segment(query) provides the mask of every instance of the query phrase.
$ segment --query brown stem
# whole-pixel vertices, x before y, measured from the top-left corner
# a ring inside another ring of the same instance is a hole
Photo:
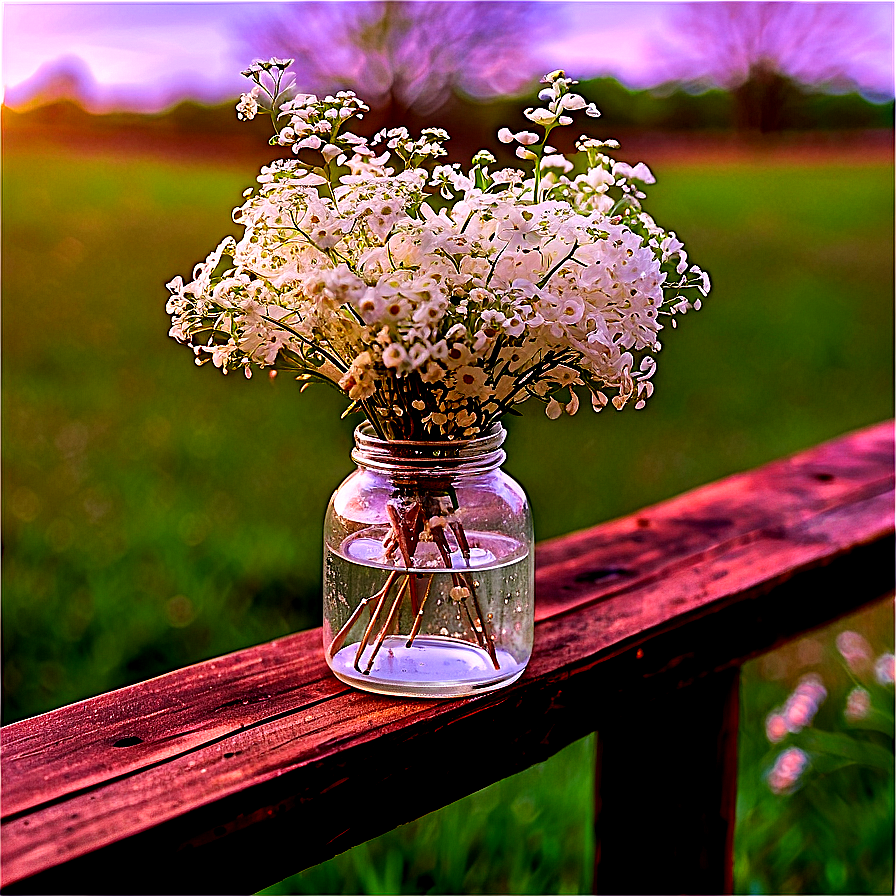
[[[393,531],[390,530],[388,534],[383,538],[382,543],[384,550],[384,554],[387,559],[391,558],[398,547],[398,543]]]
[[[448,523],[457,541],[459,548],[468,567],[471,555],[470,548],[463,527],[460,522],[455,520]]]
[[[387,553],[393,551],[396,542],[406,567],[410,569],[413,565],[412,559],[419,541],[419,534],[422,524],[422,505],[417,501],[404,511],[390,501],[386,506],[392,530],[386,546]],[[419,609],[416,575],[411,574],[409,587],[412,613],[416,615]]]
[[[378,633],[372,653],[362,674],[370,674],[374,662],[400,606],[406,589],[409,593],[414,622],[405,646],[411,647],[419,632],[434,576],[429,577],[422,603],[419,599],[417,573],[408,571],[413,567],[412,559],[418,544],[425,514],[422,502],[418,499],[403,509],[394,501],[387,502],[386,508],[392,530],[383,542],[387,557],[399,549],[408,572]],[[454,586],[465,588],[469,595],[460,601],[478,645],[487,652],[496,670],[500,668],[494,643],[476,593],[476,584],[470,573],[456,571],[453,566],[450,548],[444,526],[430,524],[430,533],[445,566],[451,573]],[[398,573],[397,569],[389,577],[382,590],[362,601],[348,622],[335,638],[330,648],[332,656],[344,640],[349,630],[372,600],[379,598],[355,655],[354,666],[359,673],[362,655],[382,614],[386,599]],[[461,522],[452,520],[449,524],[468,571],[470,567],[471,550]]]
[[[372,595],[362,600],[351,615],[349,619],[336,635],[330,645],[330,656],[333,657],[341,647],[351,629],[360,617],[368,604],[374,600],[381,599],[388,592],[398,575],[398,571],[393,571],[389,576],[381,589]]]
[[[412,560],[419,540],[419,534],[422,522],[422,508],[419,502],[415,501],[403,512],[394,502],[388,501],[386,507],[391,525],[405,564],[409,568],[413,566]]]
[[[451,551],[443,527],[435,525],[431,525],[430,530],[433,541],[436,545],[442,558],[444,564],[448,569],[452,570],[452,580],[455,585],[461,585],[462,582],[458,574],[454,570],[451,558]]]
[[[485,642],[483,635],[477,627],[472,614],[466,600],[462,600],[461,606],[465,613],[470,626],[476,637],[478,644],[482,649],[486,649]]]
[[[391,572],[382,589],[370,598],[379,597],[378,603],[372,614],[364,633],[355,656],[354,667],[360,674],[360,658],[370,639],[375,624],[378,619],[387,596],[395,580],[399,574],[398,570]]]
[[[479,646],[488,652],[495,668],[499,668],[493,646],[485,631],[484,624],[478,602],[475,597],[475,589],[472,579],[463,573],[453,573],[453,580],[456,586],[467,588],[473,598],[475,607],[479,620],[479,626],[464,599],[462,604],[469,620],[471,628]],[[443,527],[439,526],[431,526],[431,533],[446,566],[453,569],[450,554],[450,550]]]
[[[475,587],[475,583],[472,578],[468,576],[468,587],[470,591],[472,601],[482,630],[481,634],[484,645],[496,670],[500,668],[495,649],[493,638],[488,631],[486,627],[486,620],[478,600]]]
[[[425,606],[428,599],[434,576],[430,574],[425,590],[424,595],[412,627],[406,647],[411,647],[419,631],[422,622]]]
[[[383,643],[389,628],[394,618],[399,607],[410,580],[415,574],[411,573],[406,576],[403,584],[399,589],[386,620],[379,634],[373,650],[363,674],[369,675],[377,655]]]
[[[486,618],[483,614],[479,603],[474,580],[471,575],[465,575],[478,620],[482,629],[482,640],[495,668],[500,669],[496,654],[493,637],[488,631]],[[466,565],[469,569],[471,552],[463,526],[459,521],[454,520],[449,523],[454,534]]]

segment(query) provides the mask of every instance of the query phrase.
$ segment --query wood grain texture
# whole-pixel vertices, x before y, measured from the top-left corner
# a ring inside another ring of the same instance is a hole
[[[655,701],[730,668],[785,640],[876,600],[893,589],[893,424],[887,422],[748,473],[737,475],[613,522],[539,545],[536,554],[536,649],[524,677],[505,690],[464,700],[434,701],[389,698],[352,691],[331,676],[323,659],[320,631],[302,632],[0,728],[2,775],[2,883],[4,892],[83,893],[116,892],[250,892],[533,764],[592,730],[612,732],[620,701]],[[140,876],[120,877],[114,869],[140,867]]]

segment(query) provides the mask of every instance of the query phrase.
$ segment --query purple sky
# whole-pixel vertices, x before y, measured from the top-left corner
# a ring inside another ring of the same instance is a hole
[[[248,21],[263,18],[277,3],[5,3],[3,10],[2,80],[7,101],[14,107],[22,93],[15,87],[31,78],[43,67],[66,60],[86,89],[92,88],[95,109],[119,107],[160,109],[187,95],[211,102],[233,97],[246,86],[238,71],[251,59],[237,37]],[[672,73],[663,51],[673,41],[684,4],[648,2],[608,2],[543,2],[545,14],[552,19],[551,37],[536,49],[545,70],[561,66],[578,78],[611,73],[631,86],[646,86],[664,81]],[[875,36],[874,46],[856,55],[852,75],[870,91],[893,93],[893,4],[889,2],[851,2],[848,14]]]

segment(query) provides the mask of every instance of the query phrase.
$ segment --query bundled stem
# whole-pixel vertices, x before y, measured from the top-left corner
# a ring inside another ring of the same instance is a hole
[[[492,633],[477,594],[477,584],[470,570],[471,549],[463,526],[458,520],[451,520],[448,524],[467,569],[458,571],[453,564],[445,528],[435,515],[428,522],[423,499],[417,497],[407,506],[393,499],[386,504],[391,529],[384,540],[384,550],[387,558],[394,558],[396,552],[400,553],[407,572],[391,571],[381,589],[362,600],[332,641],[329,650],[331,658],[341,649],[350,631],[362,616],[365,609],[370,608],[370,617],[355,652],[354,667],[360,674],[369,675],[390,629],[399,617],[402,601],[408,595],[414,620],[405,647],[412,647],[419,633],[435,576],[413,571],[415,551],[426,528],[446,568],[452,571],[452,597],[460,606],[478,646],[486,652],[496,670],[500,668]],[[400,579],[401,583],[387,609],[389,598]],[[363,654],[372,642],[373,646],[365,664]],[[420,596],[420,581],[426,577],[422,600]]]

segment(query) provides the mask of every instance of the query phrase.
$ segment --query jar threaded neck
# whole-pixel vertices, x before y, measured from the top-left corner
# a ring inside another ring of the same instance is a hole
[[[468,440],[418,441],[384,440],[377,437],[370,423],[362,423],[354,431],[355,447],[352,451],[352,459],[359,467],[391,473],[413,472],[423,475],[439,475],[449,471],[455,474],[480,473],[499,468],[507,456],[501,447],[506,437],[506,431],[500,423],[493,424],[484,435]]]

